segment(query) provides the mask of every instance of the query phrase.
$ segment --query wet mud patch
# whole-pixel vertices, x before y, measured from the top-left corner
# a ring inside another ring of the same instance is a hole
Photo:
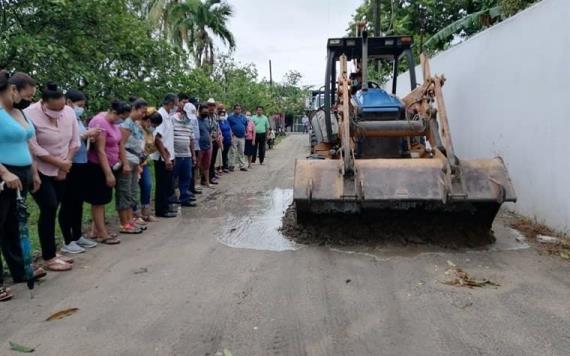
[[[476,249],[491,249],[496,240],[495,233],[472,222],[433,216],[403,216],[393,215],[383,218],[376,216],[352,216],[342,215],[313,217],[310,221],[302,224],[297,223],[295,207],[291,203],[283,217],[280,230],[285,236],[298,243],[310,245],[321,245],[340,248],[354,246],[359,249],[378,250],[388,247],[414,245],[428,251],[431,247],[449,249],[471,248]],[[511,229],[505,230],[501,224],[500,229],[500,250],[511,250],[529,247],[524,243],[516,240],[515,231]]]
[[[240,195],[240,204],[233,209],[234,213],[227,218],[224,224],[222,232],[217,240],[228,247],[270,251],[288,251],[295,250],[301,247],[298,243],[286,238],[280,233],[279,228],[281,224],[281,219],[292,199],[292,190],[288,189],[274,189],[268,193],[251,195]]]

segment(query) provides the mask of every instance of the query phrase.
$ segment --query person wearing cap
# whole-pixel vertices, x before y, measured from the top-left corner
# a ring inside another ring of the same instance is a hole
[[[171,115],[175,112],[179,99],[176,94],[168,93],[162,101],[162,105],[158,112],[162,117],[162,123],[153,131],[154,141],[158,151],[152,154],[152,158],[154,161],[156,186],[155,193],[155,212],[156,216],[166,218],[173,218],[177,216],[176,212],[170,210],[169,199],[173,192],[173,187],[172,174],[175,162],[174,147],[174,129]]]
[[[172,117],[174,132],[174,144],[175,164],[173,174],[173,184],[178,183],[179,197],[173,194],[170,199],[171,202],[187,207],[196,207],[195,199],[191,190],[191,183],[193,180],[192,174],[194,163],[196,161],[194,147],[194,137],[193,128],[183,108],[188,103],[189,97],[182,93],[179,97],[178,111]]]
[[[216,101],[211,97],[207,102],[208,111],[209,129],[211,137],[212,145],[212,151],[210,164],[209,171],[209,178],[211,184],[218,184],[218,177],[215,171],[216,155],[217,157],[218,152],[222,147],[222,142],[221,135],[218,123],[218,116],[216,111],[217,107]]]
[[[195,97],[189,97],[188,102],[184,105],[183,109],[185,113],[189,120],[193,130],[194,136],[194,149],[195,157],[199,158],[200,146],[198,143],[200,142],[200,130],[199,126],[197,109],[198,101]],[[193,174],[192,173],[193,178],[190,183],[190,192],[193,194],[202,194],[201,189],[199,186],[199,178],[200,174],[198,165],[196,161],[194,161]]]

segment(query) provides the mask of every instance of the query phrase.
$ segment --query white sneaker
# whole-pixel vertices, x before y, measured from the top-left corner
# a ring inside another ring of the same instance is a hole
[[[86,250],[77,244],[77,242],[73,241],[66,245],[64,244],[61,250],[63,252],[73,254],[77,254],[85,252]]]
[[[84,248],[92,248],[97,246],[97,242],[94,241],[83,236],[81,236],[76,242],[77,245]]]

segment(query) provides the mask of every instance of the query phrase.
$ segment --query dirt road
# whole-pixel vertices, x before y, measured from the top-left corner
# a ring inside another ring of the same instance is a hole
[[[72,273],[52,274],[36,290],[34,299],[30,300],[24,286],[15,287],[16,300],[0,304],[0,355],[17,354],[9,350],[8,341],[37,347],[37,355],[224,355],[302,355],[568,355],[570,348],[570,265],[559,259],[540,255],[533,249],[515,240],[516,233],[498,225],[498,242],[485,250],[446,250],[419,245],[370,248],[311,246],[300,246],[282,238],[276,230],[282,214],[290,199],[294,158],[302,156],[306,150],[307,136],[290,136],[269,154],[267,164],[246,173],[237,173],[225,178],[216,190],[203,197],[199,209],[182,211],[184,217],[159,223],[141,237],[127,236],[118,247],[101,246],[77,258],[76,269]],[[501,287],[472,289],[444,285],[449,260],[475,276],[499,283]],[[44,320],[53,312],[76,306],[80,311],[64,319],[48,322]]]

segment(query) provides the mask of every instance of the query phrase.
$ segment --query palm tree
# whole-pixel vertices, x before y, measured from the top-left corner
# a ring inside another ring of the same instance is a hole
[[[214,38],[217,37],[231,49],[235,48],[235,40],[233,35],[226,25],[233,12],[232,7],[224,0],[149,0],[146,7],[148,19],[158,31],[162,35],[176,45],[192,53],[196,66],[211,65],[214,61]]]

